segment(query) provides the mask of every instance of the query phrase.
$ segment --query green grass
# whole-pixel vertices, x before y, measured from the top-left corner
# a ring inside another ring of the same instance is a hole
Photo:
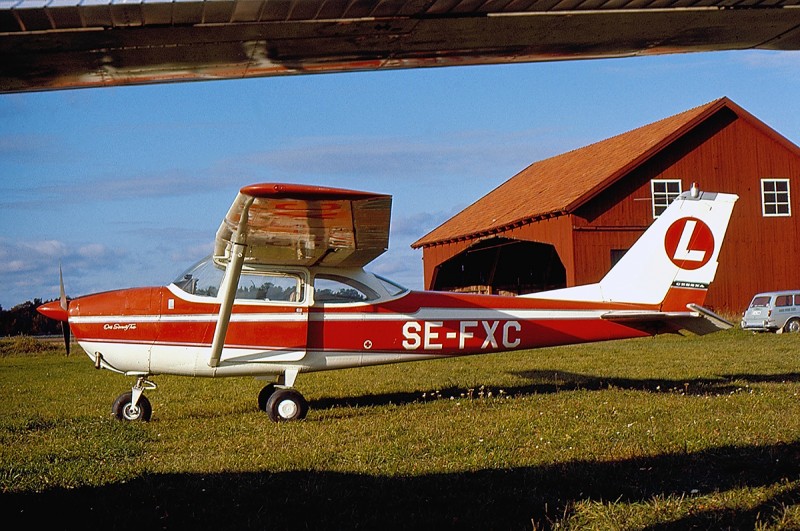
[[[132,379],[95,369],[77,346],[69,358],[56,345],[44,351],[31,344],[0,357],[0,516],[9,529],[33,527],[58,514],[56,529],[399,529],[422,528],[493,529],[800,529],[800,335],[753,335],[734,330],[699,338],[673,336],[301,375],[296,386],[312,403],[306,421],[274,425],[255,405],[260,382],[247,378],[208,380],[162,376],[155,379],[160,388],[147,393],[154,410],[152,423],[123,424],[111,419],[113,398],[130,387]]]

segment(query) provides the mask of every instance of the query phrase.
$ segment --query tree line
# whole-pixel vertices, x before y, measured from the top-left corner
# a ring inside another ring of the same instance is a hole
[[[15,306],[9,310],[5,310],[0,305],[0,336],[7,336],[28,335],[32,336],[41,335],[54,335],[62,333],[61,326],[58,321],[45,317],[37,312],[35,309],[43,303],[41,299],[36,298],[32,301],[27,301]]]

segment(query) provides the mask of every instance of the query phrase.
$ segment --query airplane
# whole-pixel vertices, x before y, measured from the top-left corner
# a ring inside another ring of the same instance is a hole
[[[800,11],[797,0],[661,0],[644,2],[637,0],[459,2],[436,0],[384,0],[380,2],[340,2],[309,0],[1,0],[0,9],[0,93],[324,73],[640,56],[720,50],[800,50]]]
[[[275,422],[305,419],[309,402],[293,387],[301,373],[639,337],[687,330],[701,335],[734,326],[702,305],[717,268],[719,254],[737,195],[701,191],[695,186],[678,197],[598,283],[512,297],[505,296],[410,290],[363,269],[388,248],[391,195],[300,184],[264,183],[241,187],[216,233],[214,251],[167,286],[124,289],[66,300],[62,276],[60,298],[37,308],[44,315],[63,322],[67,342],[71,333],[98,369],[107,369],[136,379],[135,384],[113,402],[113,416],[123,421],[150,421],[153,407],[143,393],[156,387],[151,378],[163,374],[197,377],[254,377],[269,381],[258,394],[258,406]]]

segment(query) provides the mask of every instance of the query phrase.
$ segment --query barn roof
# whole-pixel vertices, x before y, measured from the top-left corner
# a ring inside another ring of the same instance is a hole
[[[413,248],[473,238],[485,234],[497,233],[528,222],[573,212],[606,188],[722,109],[731,109],[738,117],[746,119],[792,149],[797,147],[727,98],[723,98],[596,143],[534,163],[414,243]]]

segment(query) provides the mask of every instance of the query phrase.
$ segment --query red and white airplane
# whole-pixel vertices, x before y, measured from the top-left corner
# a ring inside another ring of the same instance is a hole
[[[254,184],[241,189],[217,232],[214,253],[167,286],[126,289],[66,300],[54,301],[39,307],[40,312],[65,324],[97,367],[137,378],[133,388],[116,399],[112,412],[121,420],[150,420],[152,408],[142,391],[156,387],[148,378],[161,374],[212,377],[252,376],[272,381],[259,393],[258,404],[275,422],[305,418],[308,404],[293,386],[299,373],[645,336],[685,329],[701,334],[733,325],[701,306],[718,265],[717,259],[737,195],[701,192],[694,187],[677,198],[599,283],[515,297],[412,291],[362,269],[387,249],[391,200],[390,195],[292,184]]]

